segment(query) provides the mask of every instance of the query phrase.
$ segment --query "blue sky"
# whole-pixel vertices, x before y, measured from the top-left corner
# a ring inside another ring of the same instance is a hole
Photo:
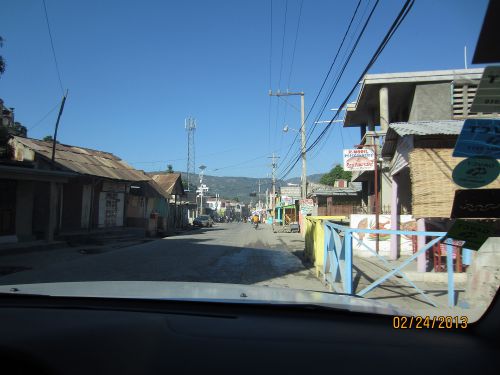
[[[290,148],[296,133],[280,131],[286,123],[292,128],[300,127],[300,115],[295,108],[273,97],[270,104],[268,90],[304,90],[307,113],[334,57],[357,1],[304,0],[291,76],[292,57],[301,0],[273,0],[271,74],[270,82],[271,0],[235,1],[76,1],[46,0],[47,8],[63,85],[69,94],[58,137],[60,142],[112,152],[139,169],[150,170],[166,169],[168,162],[177,170],[186,170],[187,139],[183,124],[186,116],[197,118],[196,145],[196,165],[206,164],[211,175],[263,177],[270,173],[269,156],[273,151],[283,157]],[[30,137],[39,138],[52,133],[62,92],[58,81],[41,0],[23,1],[7,0],[2,2],[2,19],[0,34],[6,41],[0,51],[7,63],[7,70],[0,80],[0,96],[8,107],[16,107],[16,119],[28,127]],[[469,67],[477,67],[470,64],[487,4],[487,0],[417,0],[411,12],[370,72],[374,73],[464,68],[463,47],[467,45]],[[379,3],[367,30],[327,108],[334,108],[340,103],[356,80],[403,4],[402,0],[384,0]],[[337,125],[330,133],[328,139],[309,155],[308,174],[324,172],[341,159],[341,148],[352,146],[359,138],[359,131],[342,129]],[[368,4],[370,8],[375,0],[362,0],[360,15]],[[299,97],[289,97],[290,104],[299,107]],[[289,177],[300,175],[299,163]],[[327,110],[321,118],[327,119],[333,113]],[[306,127],[318,113],[314,109]],[[294,143],[292,153],[298,152],[298,144]]]

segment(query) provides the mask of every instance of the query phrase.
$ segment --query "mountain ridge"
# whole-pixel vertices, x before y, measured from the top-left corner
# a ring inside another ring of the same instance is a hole
[[[265,200],[266,189],[272,190],[272,178],[266,178],[242,177],[228,176],[220,177],[218,176],[204,175],[202,182],[208,186],[208,195],[219,194],[221,198],[228,199],[232,199],[237,198],[241,202],[247,203],[258,200],[259,182],[260,181],[261,200]],[[285,186],[289,183],[296,184],[300,184],[300,177],[295,177],[282,181],[277,181],[277,189],[281,186]],[[313,174],[307,177],[307,181],[318,182],[323,174]],[[167,171],[158,171],[154,172],[147,172],[148,175],[161,174],[167,174]],[[187,180],[184,172],[175,171],[175,173],[180,173],[183,181]],[[199,183],[198,174],[193,178],[197,186]],[[251,193],[256,193],[258,196],[250,196]]]

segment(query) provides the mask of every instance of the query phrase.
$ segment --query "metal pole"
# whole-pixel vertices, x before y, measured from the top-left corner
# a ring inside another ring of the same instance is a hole
[[[307,199],[306,187],[307,189],[306,172],[306,139],[305,122],[304,97],[304,93],[301,93],[301,146],[302,168],[302,173],[301,177],[302,187],[302,199]]]
[[[55,160],[55,156],[56,144],[58,128],[61,116],[63,112],[66,99],[67,98],[68,90],[66,90],[66,92],[63,97],[59,111],[55,127],[54,136],[53,138],[52,155],[51,159],[53,163]]]
[[[374,182],[375,194],[375,216],[376,228],[378,231],[379,227],[379,211],[380,213],[379,204],[378,183],[378,160],[377,149],[377,145],[376,142],[373,146],[374,150],[375,164]],[[376,237],[376,252],[378,255],[379,251],[379,235],[377,232]],[[378,137],[374,137],[375,141]]]

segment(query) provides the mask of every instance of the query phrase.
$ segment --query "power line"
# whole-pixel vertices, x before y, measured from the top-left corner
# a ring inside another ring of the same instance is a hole
[[[280,67],[279,80],[278,87],[280,90],[281,86],[281,82],[283,65],[284,50],[286,33],[287,14],[287,10],[288,0],[285,0],[285,12],[283,30],[282,43],[281,56]]]
[[[51,47],[54,60],[57,73],[60,87],[63,94],[64,96],[64,90],[63,86],[59,67],[55,51],[50,25],[45,0],[42,0],[43,4],[45,17],[49,35],[50,39]]]
[[[355,44],[351,48],[350,52],[348,56],[344,61],[342,68],[336,77],[327,97],[324,101],[320,111],[316,117],[311,128],[307,137],[306,144],[312,136],[316,127],[316,122],[320,119],[324,112],[348,64],[353,54],[356,49],[359,42],[364,33],[375,10],[380,0],[377,0],[372,9],[368,17],[365,21],[364,25],[356,40]],[[349,29],[354,19],[353,16],[349,25]],[[345,40],[346,35],[345,33],[342,45]],[[341,50],[339,48],[336,58]],[[355,12],[355,14],[359,6],[359,2]],[[300,155],[295,158],[300,158]],[[294,166],[297,162],[295,160]],[[328,127],[332,123],[329,123]],[[339,107],[342,109],[342,106]]]
[[[270,3],[270,39],[269,62],[269,90],[273,89],[272,88],[272,59],[273,37],[273,0],[271,0]],[[269,97],[268,120],[268,147],[270,150],[271,146],[271,105],[272,107],[271,97]]]
[[[303,4],[303,0],[301,0],[300,4],[299,13],[296,30],[294,43],[291,62],[287,86],[288,89],[290,85],[294,62],[296,47],[299,31],[301,16]]]
[[[318,99],[321,94],[324,87],[337,60],[337,58],[344,44],[346,38],[351,28],[353,22],[357,14],[360,5],[363,0],[359,0],[357,5],[354,11],[347,28],[345,32],[340,45],[336,53],[332,63],[330,67],[316,96],[310,109],[307,114],[305,122],[308,119]]]
[[[316,127],[316,121],[320,119],[324,112],[336,88],[350,60],[356,49],[358,44],[362,37],[377,6],[380,0],[377,0],[374,5],[368,17],[365,22],[363,27],[356,40],[346,60],[345,60],[341,70],[337,75],[335,80],[330,90],[326,100],[325,100],[320,112],[317,116],[309,135],[308,134],[307,140],[309,140],[313,133]],[[338,109],[342,109],[341,105]]]
[[[338,48],[332,63],[324,79],[320,89],[317,94],[310,109],[307,114],[305,121],[306,123],[325,85],[336,62],[338,56],[344,44],[346,38],[351,28],[351,26],[356,16],[362,0],[359,0],[357,5],[354,11],[343,37],[340,45]],[[298,138],[298,134],[297,133],[288,151],[283,160],[285,162],[286,159]]]
[[[407,0],[403,6],[400,12],[389,29],[385,36],[370,60],[352,88],[339,107],[340,108],[344,107],[356,89],[357,85],[372,66],[378,58],[396,31],[409,13],[414,4],[414,0]],[[325,128],[318,136],[312,144],[308,147],[306,151],[312,150],[319,142],[323,138],[333,122],[339,115],[340,111],[337,111]],[[300,157],[298,157],[293,164],[281,178],[285,178],[293,169],[300,159]]]
[[[27,129],[31,131],[32,130],[44,121],[54,110],[60,106],[60,103],[57,103],[53,108],[48,111],[45,115],[32,126],[29,128]]]
[[[407,0],[403,6],[400,12],[374,54],[357,81],[347,96],[339,107],[339,108],[343,108],[347,103],[349,99],[354,92],[358,84],[363,78],[368,71],[378,58],[396,31],[399,27],[410,11],[414,3],[414,0]],[[325,133],[326,128],[318,137],[313,144],[309,146],[308,150],[312,148],[317,144],[318,138],[323,137]],[[338,111],[333,118],[332,118],[327,126],[328,129],[340,112]]]
[[[283,28],[281,52],[280,65],[278,85],[278,89],[281,89],[281,84],[283,65],[284,51],[286,34],[287,14],[288,4],[288,0],[285,0],[285,10]],[[275,123],[275,128],[273,146],[276,147],[277,139],[277,135],[278,123],[280,111],[279,112],[280,107],[280,103],[278,100],[277,105],[277,107]]]

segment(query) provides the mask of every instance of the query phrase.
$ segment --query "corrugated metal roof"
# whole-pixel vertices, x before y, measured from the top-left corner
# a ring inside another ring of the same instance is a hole
[[[182,176],[178,173],[169,173],[165,174],[161,174],[153,175],[152,178],[158,185],[170,195],[175,194],[174,189],[176,183],[181,177]],[[184,193],[182,192],[176,192],[182,194]]]
[[[170,197],[168,193],[157,183],[153,180],[152,179],[146,182],[152,189],[163,197],[167,199],[171,198]]]
[[[361,190],[361,184],[357,183],[352,183],[347,187],[335,187],[327,185],[314,183],[308,183],[308,196],[311,195],[357,195]]]
[[[462,129],[465,120],[437,120],[435,121],[421,121],[409,122],[393,123],[389,124],[389,128],[386,134],[385,140],[382,151],[382,156],[385,157],[391,156],[395,153],[397,144],[398,138],[408,135],[415,135],[419,136],[432,135],[459,135]]]
[[[128,181],[146,181],[151,179],[143,172],[135,169],[113,154],[106,152],[62,144],[56,144],[55,159],[56,163],[71,171],[81,174],[102,177],[112,179]],[[50,159],[52,154],[52,143],[34,139],[13,136],[13,139],[42,156]]]
[[[424,121],[412,122],[390,123],[389,128],[394,130],[399,136],[410,135],[458,135],[461,131],[465,120],[440,120],[438,121]]]

